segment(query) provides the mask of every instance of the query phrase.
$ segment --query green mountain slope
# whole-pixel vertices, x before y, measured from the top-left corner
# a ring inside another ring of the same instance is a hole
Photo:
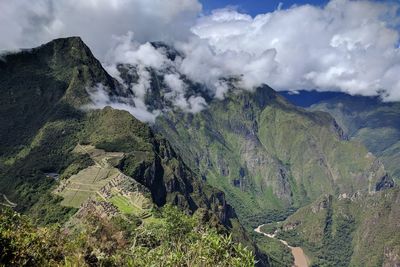
[[[82,127],[81,121],[85,115],[77,109],[83,102],[87,100],[85,88],[97,82],[103,82],[109,84],[111,88],[115,88],[113,79],[105,73],[98,61],[94,59],[90,51],[79,38],[69,38],[56,40],[38,48],[6,56],[0,63],[0,90],[2,95],[0,113],[1,128],[0,133],[1,142],[0,157],[1,193],[18,202],[17,209],[23,211],[31,209],[34,204],[45,209],[58,200],[50,194],[46,193],[54,183],[54,179],[46,178],[45,173],[59,173],[69,165],[75,163],[77,170],[91,164],[89,157],[77,156],[69,153],[78,141],[76,134]],[[67,208],[52,206],[53,212],[58,213],[72,212]],[[47,215],[52,217],[51,212],[39,211],[35,214],[45,220]],[[63,219],[58,216],[54,216],[53,220]]]
[[[0,130],[0,135],[2,139],[0,150],[0,157],[5,154],[18,153],[22,146],[31,141],[37,131],[50,119],[54,120],[68,112],[73,112],[73,108],[78,108],[83,104],[88,102],[88,96],[86,92],[86,87],[93,86],[97,83],[107,84],[112,90],[116,89],[115,81],[106,73],[99,62],[94,58],[89,49],[79,38],[59,39],[35,49],[23,51],[19,53],[7,55],[0,63],[0,85],[2,97],[0,101],[0,122],[2,126]]]
[[[102,83],[109,94],[123,96],[124,92],[115,80],[108,75],[79,37],[72,38],[58,39],[35,49],[5,56],[4,61],[0,61],[0,92],[2,96],[0,106],[0,193],[4,199],[0,202],[1,206],[9,206],[8,201],[16,203],[15,209],[28,215],[40,224],[62,223],[67,222],[79,226],[80,222],[73,221],[81,215],[83,223],[90,211],[101,211],[99,218],[132,215],[147,219],[150,209],[163,206],[168,203],[178,206],[188,214],[196,213],[204,224],[218,229],[219,233],[233,233],[234,240],[239,240],[250,247],[254,246],[246,235],[232,207],[226,202],[224,193],[205,184],[196,173],[191,170],[164,138],[153,133],[150,128],[133,117],[127,112],[109,108],[88,111],[82,110],[82,106],[90,102],[86,89]]]
[[[298,208],[316,199],[322,194],[353,193],[359,191],[375,191],[377,183],[382,180],[391,180],[386,175],[383,165],[360,143],[345,141],[343,133],[334,120],[327,113],[306,111],[290,104],[269,87],[258,88],[254,93],[247,92],[231,93],[223,100],[213,100],[207,109],[197,114],[187,114],[176,111],[167,114],[156,121],[155,129],[165,136],[175,146],[189,166],[197,168],[210,184],[226,192],[229,202],[233,204],[240,217],[253,226],[262,220],[257,221],[254,217],[267,218],[270,210],[285,210],[292,207]]]
[[[371,194],[342,195],[338,198],[331,195],[324,195],[312,204],[300,209],[286,220],[278,229],[278,237],[288,241],[292,245],[300,245],[307,249],[309,255],[314,256],[313,265],[318,266],[398,266],[400,262],[400,233],[398,223],[400,219],[400,191],[398,187]]]
[[[400,103],[396,102],[390,103],[385,103],[376,98],[357,96],[341,95],[333,98],[324,100],[317,103],[310,107],[311,110],[319,110],[329,112],[338,122],[345,131],[347,135],[353,139],[362,142],[372,152],[381,159],[387,169],[396,179],[400,179],[400,115]]]

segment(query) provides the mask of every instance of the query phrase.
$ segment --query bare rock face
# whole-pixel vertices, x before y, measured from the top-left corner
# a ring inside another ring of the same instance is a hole
[[[391,188],[395,186],[395,183],[393,179],[391,178],[386,174],[376,183],[375,190],[378,191],[379,191]]]

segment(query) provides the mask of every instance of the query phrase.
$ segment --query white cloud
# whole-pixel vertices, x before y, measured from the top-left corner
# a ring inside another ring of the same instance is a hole
[[[185,85],[183,81],[180,78],[178,74],[174,73],[175,74],[167,74],[164,76],[164,80],[169,87],[174,91],[180,93],[184,93],[185,91]]]
[[[134,40],[132,31],[127,34],[119,37],[114,37],[113,45],[104,58],[108,61],[105,65],[106,70],[120,82],[131,94],[130,98],[123,98],[113,99],[107,94],[102,85],[90,89],[89,91],[93,104],[92,108],[101,108],[108,105],[128,111],[140,120],[153,123],[157,115],[166,110],[173,108],[178,108],[186,112],[190,112],[194,113],[203,110],[207,105],[203,97],[195,95],[187,95],[187,86],[183,78],[181,78],[177,68],[181,63],[181,57],[176,57],[174,61],[168,59],[166,48],[162,47],[157,48],[149,42],[141,44]],[[152,103],[148,103],[146,97],[152,94],[155,90],[159,90],[162,98],[156,101],[163,101],[164,106],[160,109],[155,109]],[[131,84],[127,84],[127,80],[123,79],[117,64],[124,64],[124,68],[132,75],[136,77]],[[158,77],[157,86],[152,86],[152,79],[155,75]]]
[[[375,95],[377,90],[385,89],[387,93],[386,100],[400,100],[400,89],[398,78],[395,78],[400,66],[398,5],[392,2],[380,2],[332,0],[324,8],[309,5],[295,6],[288,9],[279,9],[271,13],[261,14],[254,18],[231,9],[216,10],[211,15],[200,18],[192,30],[201,40],[182,45],[187,55],[181,67],[182,72],[196,80],[203,80],[209,84],[215,83],[220,76],[242,75],[242,86],[249,89],[265,82],[277,90],[317,89],[322,90],[337,90],[354,94]]]
[[[99,84],[92,88],[88,88],[88,92],[91,99],[92,103],[87,105],[82,108],[85,109],[101,109],[107,106],[109,106],[115,109],[124,110],[129,112],[135,117],[141,121],[146,122],[154,123],[156,118],[161,112],[157,110],[153,111],[148,111],[147,107],[140,98],[133,98],[133,105],[130,99],[115,99],[111,100],[110,96],[106,92],[104,85]]]
[[[179,74],[175,73],[171,73],[173,74],[168,74],[164,75],[164,81],[171,91],[166,94],[166,98],[172,101],[173,105],[187,112],[195,113],[199,112],[205,108],[207,104],[204,98],[200,96],[191,95],[187,99],[185,95],[187,90],[187,86],[183,80],[179,76]]]
[[[204,98],[200,96],[190,96],[188,99],[189,105],[190,107],[188,111],[192,113],[196,113],[201,111],[207,107],[207,104]]]
[[[135,39],[140,42],[151,41],[169,41],[178,40],[186,37],[198,14],[201,10],[201,4],[196,0],[83,0],[37,0],[33,1],[27,0],[0,0],[0,50],[5,49],[27,48],[36,46],[58,37],[64,37],[78,35],[93,49],[96,55],[101,58],[110,47],[112,40],[112,36],[119,36],[124,35],[129,31],[135,32]]]
[[[162,68],[166,64],[170,64],[166,61],[169,61],[165,54],[162,50],[156,48],[148,42],[141,44],[134,37],[134,32],[128,31],[127,33],[121,36],[114,36],[112,39],[113,45],[108,51],[106,55],[105,60],[108,64],[114,64],[119,63],[135,65],[139,65],[145,67],[158,68],[156,69]]]

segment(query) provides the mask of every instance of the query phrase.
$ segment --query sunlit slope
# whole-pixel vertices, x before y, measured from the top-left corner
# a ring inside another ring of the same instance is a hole
[[[344,94],[329,99],[323,100],[311,106],[310,110],[319,110],[327,112],[331,114],[345,130],[347,135],[352,139],[362,142],[368,149],[381,159],[388,171],[392,174],[395,179],[400,179],[400,110],[400,106],[399,102],[383,102],[378,98],[344,95]]]
[[[293,106],[271,89],[265,86],[253,92],[230,92],[224,100],[213,100],[207,109],[197,114],[186,114],[175,111],[167,114],[157,120],[155,128],[170,140],[190,166],[197,168],[208,182],[226,192],[229,200],[242,217],[249,217],[266,214],[268,210],[303,206],[323,194],[353,193],[357,191],[374,191],[377,182],[386,175],[381,163],[360,143],[347,141],[340,128],[331,116],[322,112],[310,112]]]

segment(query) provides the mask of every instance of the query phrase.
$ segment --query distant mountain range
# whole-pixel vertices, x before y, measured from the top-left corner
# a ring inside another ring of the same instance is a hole
[[[290,102],[295,105],[300,107],[307,108],[311,106],[320,102],[327,101],[328,101],[334,98],[349,96],[347,94],[339,92],[321,92],[314,90],[309,91],[305,90],[300,90],[298,91],[280,91],[279,94],[283,96]]]
[[[362,142],[369,150],[380,158],[387,169],[395,179],[400,179],[400,102],[384,102],[378,97],[352,96],[347,94],[334,92],[300,91],[296,94],[288,92],[281,92],[290,102],[314,111],[323,111],[327,112],[334,117],[347,136],[353,140]]]

